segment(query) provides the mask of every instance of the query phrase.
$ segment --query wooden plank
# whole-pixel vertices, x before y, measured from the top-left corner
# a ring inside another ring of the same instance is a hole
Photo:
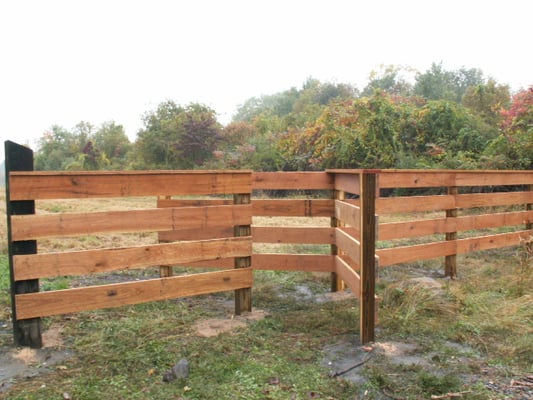
[[[254,254],[252,257],[252,261],[253,269],[262,270],[280,270],[291,271],[314,272],[334,272],[334,256],[330,255],[289,254],[268,254]]]
[[[214,225],[212,226],[206,226],[201,229],[196,228],[182,229],[171,231],[166,231],[158,232],[158,238],[159,242],[172,242],[177,241],[200,240],[204,240],[216,238],[221,238],[232,237],[234,234],[234,230],[233,226],[220,226]]]
[[[457,207],[461,208],[486,207],[512,205],[528,203],[533,202],[533,192],[507,192],[505,193],[493,193],[467,194],[457,195]]]
[[[445,256],[445,276],[454,279],[457,275],[457,255],[455,254]],[[458,211],[456,207],[446,210],[446,220],[453,223],[455,221],[458,215]],[[457,240],[457,230],[447,230],[444,238],[448,241],[453,241]],[[447,189],[448,195],[457,196],[458,192],[458,187],[450,187]]]
[[[379,175],[380,188],[412,188],[435,187],[466,186],[490,186],[523,185],[530,184],[533,180],[533,171],[505,171],[483,170],[465,170],[461,171],[439,170],[382,170]]]
[[[378,255],[380,267],[390,266],[391,265],[405,263],[451,255],[456,253],[456,242],[451,242],[441,241],[431,243],[383,249],[376,250],[376,254]]]
[[[380,198],[376,200],[376,209],[378,214],[403,213],[415,212],[440,211],[456,207],[455,206],[455,197],[451,195],[436,195],[432,196],[403,196]]]
[[[530,238],[531,234],[531,230],[522,230],[513,232],[470,238],[461,239],[457,240],[457,254],[469,253],[472,252],[520,245],[521,240]]]
[[[360,277],[348,263],[340,257],[336,255],[335,260],[335,271],[339,276],[346,284],[352,291],[354,295],[358,298],[360,297]]]
[[[360,194],[360,173],[349,172],[343,173],[339,171],[334,172],[335,185],[335,189],[341,191],[348,193],[356,194]]]
[[[400,171],[396,170],[392,170],[388,171],[381,171],[379,175],[379,184],[381,189],[388,188],[415,188],[442,187],[455,186],[455,179],[456,173],[448,171],[416,170],[404,170]]]
[[[359,241],[340,228],[335,228],[335,239],[337,247],[342,253],[344,253],[354,260],[360,260],[361,252],[361,246]]]
[[[355,228],[360,229],[360,207],[344,202],[345,201],[335,200],[335,217],[342,223]]]
[[[87,198],[149,196],[194,195],[205,194],[225,194],[251,192],[251,171],[199,171],[109,171],[87,172],[51,172],[11,173],[13,200],[44,199]]]
[[[310,172],[254,172],[252,185],[254,190],[334,190],[333,177],[325,172]]]
[[[252,241],[250,236],[240,238],[229,238],[198,241],[169,243],[122,248],[103,249],[56,253],[47,253],[32,255],[22,255],[14,257],[14,271],[16,280],[40,278],[59,276],[81,275],[162,265],[185,264],[198,261],[234,257],[249,256],[252,252]]]
[[[409,221],[393,223],[387,223],[379,225],[379,240],[389,240],[422,236],[437,234],[444,234],[448,232],[475,230],[508,226],[517,226],[533,220],[533,212],[529,211],[517,211],[519,212],[500,213],[463,216],[449,219],[445,218],[426,220]]]
[[[13,236],[15,240],[23,240],[53,237],[59,237],[119,232],[124,233],[174,230],[195,228],[200,229],[215,225],[221,226],[233,224],[240,224],[251,223],[251,205],[235,205],[233,206],[214,206],[173,208],[85,213],[46,214],[42,215],[20,216],[13,217]]]
[[[159,198],[157,201],[157,208],[169,208],[190,207],[224,205],[232,205],[234,204],[232,199],[177,199]]]
[[[26,294],[20,294],[15,297],[19,320],[41,316],[42,317],[82,311],[136,304],[152,301],[157,301],[182,297],[205,294],[251,287],[253,280],[252,268],[244,268],[235,270],[221,271],[140,281],[55,291]]]
[[[285,216],[320,217],[330,217],[334,215],[334,199],[308,199],[272,200],[255,199],[252,201],[253,213],[254,216]]]
[[[309,244],[334,244],[334,228],[328,227],[288,227],[252,226],[252,235],[254,243],[286,243]]]

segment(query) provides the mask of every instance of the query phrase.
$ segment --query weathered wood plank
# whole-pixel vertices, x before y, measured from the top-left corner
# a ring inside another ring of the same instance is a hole
[[[278,200],[273,200],[256,199],[252,200],[253,216],[285,216],[320,217],[332,217],[334,214],[334,199],[310,199],[306,200],[302,199]]]
[[[446,218],[400,222],[394,223],[387,223],[379,225],[379,240],[390,240],[404,238],[408,238],[436,234],[444,234],[448,232],[475,230],[508,226],[517,226],[533,220],[533,211],[517,211],[519,212],[500,213],[464,216],[453,218]]]
[[[335,260],[335,271],[351,290],[358,299],[360,295],[360,277],[348,263],[340,257],[336,255]]]
[[[342,223],[360,230],[360,218],[361,216],[360,211],[360,207],[356,206],[340,200],[335,200],[335,217]]]
[[[201,229],[216,225],[222,226],[232,224],[245,224],[251,222],[252,210],[250,205],[235,205],[233,206],[217,206],[195,207],[150,209],[148,210],[113,211],[89,213],[51,214],[24,216],[16,216],[12,218],[14,240],[23,240],[53,237],[59,237],[118,232],[122,233],[177,230],[194,228]]]
[[[15,299],[19,319],[49,316],[95,309],[114,307],[176,298],[252,287],[253,276],[251,267],[233,270],[221,271],[132,282],[46,292],[16,295]]]
[[[328,227],[302,227],[252,226],[252,235],[254,243],[285,243],[308,244],[334,244],[334,228]]]
[[[461,239],[457,240],[457,254],[469,253],[472,252],[520,245],[521,240],[529,238],[531,235],[531,230],[522,230],[513,232],[470,238]]]
[[[204,240],[216,238],[221,238],[232,237],[234,234],[234,230],[233,226],[222,226],[214,225],[210,226],[209,222],[201,229],[196,228],[182,229],[171,231],[166,231],[158,232],[158,238],[159,242],[172,242],[177,241],[200,240]]]
[[[337,247],[342,253],[344,253],[354,260],[360,260],[361,252],[361,246],[359,241],[353,237],[343,229],[339,228],[335,228],[335,239]]]
[[[533,179],[533,171],[509,171],[475,170],[454,171],[446,170],[382,170],[379,175],[379,180],[380,188],[412,188],[435,187],[466,186],[497,186],[530,184]]]
[[[232,199],[177,199],[159,198],[157,201],[157,208],[171,208],[188,207],[209,206],[232,205],[234,204]]]
[[[162,265],[185,264],[199,261],[233,257],[249,256],[252,252],[252,241],[250,236],[240,238],[232,238],[170,243],[122,248],[103,249],[56,253],[46,253],[31,255],[14,256],[14,272],[16,280],[32,279],[59,276],[81,275]]]
[[[353,172],[344,172],[339,171],[334,172],[335,182],[335,189],[341,191],[348,193],[356,194],[360,194],[360,174]]]
[[[334,272],[334,255],[320,255],[298,254],[254,254],[252,257],[252,263],[253,269],[262,270],[280,270],[291,271],[314,272]]]
[[[507,192],[505,193],[492,193],[470,194],[465,194],[457,195],[457,207],[460,208],[487,207],[492,206],[500,206],[521,204],[533,202],[533,192]]]
[[[334,186],[333,177],[325,172],[254,172],[252,186],[254,190],[333,190]]]
[[[456,254],[456,242],[449,242],[441,241],[431,243],[383,249],[375,250],[379,258],[379,266],[381,267],[427,259],[442,257],[448,255]]]
[[[378,214],[399,213],[434,211],[439,211],[449,209],[455,207],[455,197],[451,195],[435,195],[433,196],[403,196],[380,198],[376,199],[376,211]]]
[[[51,172],[11,173],[12,185],[12,200],[43,199],[90,198],[115,197],[188,195],[209,194],[225,194],[251,192],[251,171],[108,171],[97,172]]]

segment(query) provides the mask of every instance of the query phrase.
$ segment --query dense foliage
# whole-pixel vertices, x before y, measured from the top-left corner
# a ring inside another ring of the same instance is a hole
[[[36,157],[36,168],[42,170],[141,169],[248,168],[256,170],[321,170],[327,168],[442,168],[465,169],[484,168],[533,169],[533,87],[511,94],[508,86],[500,84],[491,78],[485,79],[480,69],[445,70],[441,64],[433,64],[430,69],[422,73],[400,66],[383,66],[370,74],[368,83],[361,93],[352,85],[322,82],[310,78],[299,88],[294,87],[279,93],[250,98],[240,106],[231,122],[224,127],[218,122],[215,110],[201,104],[179,105],[170,100],[162,103],[142,117],[143,124],[134,143],[130,143],[122,126],[112,121],[103,123],[99,128],[82,121],[70,131],[60,126],[53,126],[41,137]]]

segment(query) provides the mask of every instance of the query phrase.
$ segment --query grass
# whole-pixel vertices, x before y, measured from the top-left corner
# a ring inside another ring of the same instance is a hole
[[[356,299],[326,302],[313,301],[313,295],[329,291],[329,274],[320,274],[267,271],[256,272],[253,294],[254,307],[266,310],[270,316],[232,332],[213,337],[198,337],[193,324],[208,318],[229,318],[232,293],[225,293],[74,314],[44,319],[45,326],[61,326],[64,345],[74,355],[47,374],[19,380],[6,392],[0,394],[7,399],[42,399],[65,398],[64,392],[74,399],[312,399],[380,399],[384,398],[427,399],[434,395],[463,392],[461,399],[479,400],[504,397],[487,389],[486,382],[510,383],[510,378],[533,374],[533,285],[531,252],[526,243],[516,248],[484,252],[459,257],[458,266],[459,277],[455,280],[438,279],[442,287],[436,290],[406,283],[412,277],[429,276],[443,269],[441,260],[432,260],[390,267],[381,271],[377,287],[380,300],[378,342],[416,344],[416,356],[422,358],[426,364],[403,363],[376,350],[359,370],[365,380],[357,385],[343,379],[332,378],[323,363],[325,346],[344,338],[353,338],[353,346],[357,347],[359,307]],[[39,241],[41,251],[55,251],[67,248],[109,247],[154,242],[154,234],[138,235],[114,235],[57,241]],[[10,311],[7,257],[4,243],[0,259],[0,311],[0,322],[8,320]],[[183,357],[190,362],[190,378],[166,383],[162,381],[163,374]],[[38,205],[41,212],[73,212],[78,205],[68,201],[57,205],[45,202]],[[78,283],[75,279],[60,278],[43,282],[43,289],[58,289]],[[102,205],[91,201],[83,204],[84,210],[117,209],[121,206],[108,199]],[[281,246],[286,250],[320,253],[328,249],[312,246]],[[144,198],[128,202],[127,207],[142,207],[149,203]],[[3,345],[10,345],[10,337],[1,335]],[[312,296],[303,296],[298,290],[305,287]],[[265,219],[256,222],[268,225],[274,221]],[[274,251],[265,245],[262,251]]]

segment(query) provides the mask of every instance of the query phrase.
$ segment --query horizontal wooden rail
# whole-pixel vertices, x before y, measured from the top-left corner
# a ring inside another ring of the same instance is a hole
[[[18,200],[118,197],[191,195],[208,194],[251,193],[251,171],[124,171],[100,172],[10,172],[10,189],[11,201]]]
[[[275,200],[269,199],[252,199],[253,215],[256,216],[272,216],[305,217],[330,217],[334,215],[334,199],[279,199]]]
[[[356,297],[360,297],[360,276],[345,260],[338,256],[335,256],[335,271],[339,276],[346,284],[352,291]]]
[[[325,172],[254,172],[252,186],[254,190],[334,190],[334,183],[333,176]]]
[[[336,228],[335,233],[335,238],[337,247],[340,251],[344,253],[353,260],[360,260],[361,254],[361,246],[359,241],[348,233],[346,230],[340,228]]]
[[[335,200],[335,217],[341,223],[355,228],[360,229],[360,217],[361,219],[360,207],[348,203],[340,200]]]
[[[498,213],[489,214],[464,216],[461,217],[411,221],[391,223],[385,223],[380,225],[378,239],[383,240],[403,239],[436,234],[443,234],[449,232],[457,232],[509,226],[517,226],[525,224],[529,221],[533,221],[533,211],[524,211],[520,212]]]
[[[334,233],[334,228],[328,227],[288,227],[266,226],[252,226],[252,236],[255,243],[277,243],[306,244],[335,244]]]
[[[235,205],[233,206],[214,206],[152,209],[146,210],[114,211],[72,214],[42,214],[18,216],[12,216],[12,240],[25,240],[52,237],[59,237],[85,235],[101,233],[124,233],[158,231],[167,231],[196,228],[203,229],[211,226],[238,225],[251,224],[252,210],[251,205]]]
[[[459,239],[452,241],[442,241],[423,244],[383,249],[378,249],[376,252],[379,258],[379,265],[382,267],[398,264],[458,254],[463,254],[476,251],[487,250],[517,245],[525,238],[532,234],[530,230],[523,230],[514,232]]]
[[[441,187],[472,186],[494,186],[517,185],[525,185],[530,184],[533,180],[533,171],[487,171],[489,170],[477,171],[421,170],[381,170],[379,173],[379,186],[381,189],[388,188],[418,188]]]
[[[233,270],[213,272],[140,281],[45,292],[15,295],[18,320],[38,317],[42,317],[82,311],[142,303],[217,292],[252,287],[253,277],[251,268],[243,268]]]
[[[258,270],[279,270],[292,271],[315,272],[334,272],[334,255],[290,254],[262,254],[253,254],[252,259],[252,268]]]
[[[29,255],[23,255],[13,256],[15,280],[34,279],[61,276],[81,275],[154,266],[165,265],[185,264],[203,260],[214,260],[222,258],[248,256],[252,251],[252,242],[251,237],[241,237],[237,238],[216,239],[200,241],[181,242],[122,248],[103,249]]]
[[[376,199],[376,213],[379,215],[385,214],[400,213],[427,212],[428,211],[440,211],[453,208],[455,207],[455,198],[451,195],[431,195],[429,196],[406,196],[384,197]]]

